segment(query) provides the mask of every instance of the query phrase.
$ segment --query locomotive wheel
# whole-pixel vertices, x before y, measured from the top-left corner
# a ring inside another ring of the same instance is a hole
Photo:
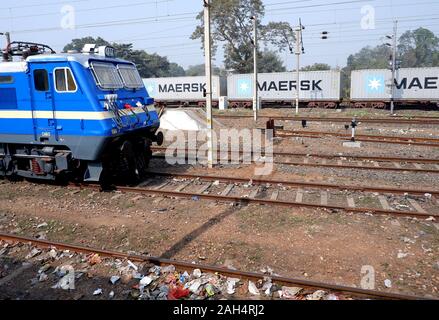
[[[145,178],[148,174],[148,168],[150,160],[152,156],[152,152],[150,148],[150,140],[141,140],[136,142],[126,141],[123,143],[120,149],[120,162],[121,173],[120,178],[129,183],[136,183],[140,181]]]
[[[0,179],[3,179],[6,175],[6,171],[5,166],[2,159],[1,161],[0,159]]]
[[[134,151],[135,155],[135,165],[141,179],[145,178],[148,174],[148,169],[150,160],[152,157],[152,152],[150,146],[150,141],[144,140],[138,142]]]
[[[120,149],[120,165],[121,169],[120,176],[125,180],[130,183],[134,183],[141,178],[138,166],[138,160],[136,156],[135,151],[131,142],[127,140],[122,145]],[[119,175],[119,171],[117,174]]]

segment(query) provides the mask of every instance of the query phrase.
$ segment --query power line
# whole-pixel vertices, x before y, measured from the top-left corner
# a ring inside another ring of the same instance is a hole
[[[14,6],[1,7],[0,10],[4,10],[17,9],[34,7],[53,6],[63,4],[68,4],[82,2],[89,2],[89,0],[70,0],[68,1],[59,1],[46,3],[30,4],[26,5]]]
[[[347,4],[365,2],[372,2],[376,0],[352,0],[350,1],[346,1],[336,2],[321,4],[315,4],[311,5],[299,6],[292,7],[280,8],[270,9],[266,11],[292,10],[291,9],[311,8],[329,6],[342,5]],[[285,4],[287,3],[289,2],[285,2]]]
[[[159,1],[141,2],[140,2],[118,5],[104,6],[92,8],[76,9],[75,8],[75,12],[81,12],[98,11],[110,9],[121,8],[128,7],[141,6],[159,3],[168,3],[173,1],[175,0],[163,0]],[[60,14],[59,10],[58,12],[51,12],[47,13],[33,14],[18,16],[13,16],[15,17],[8,16],[0,17],[0,19],[15,19],[30,18],[42,16],[58,15]],[[84,1],[86,0],[82,0],[80,1]]]
[[[85,24],[77,25],[75,29],[81,29],[105,27],[120,25],[129,25],[149,23],[156,23],[166,21],[178,21],[182,20],[193,19],[195,14],[198,12],[189,12],[187,13],[183,13],[160,16],[152,17],[148,17],[140,19],[135,19],[135,21],[120,20],[112,20],[94,24]],[[49,28],[44,28],[21,30],[15,30],[11,32],[16,34],[23,33],[34,33],[38,32],[62,30],[62,28],[58,27],[47,27]],[[338,25],[336,26],[345,25],[355,25],[359,22],[356,20],[353,21],[337,22],[330,22],[314,24],[308,25],[308,27],[313,27],[320,26],[318,27]],[[411,16],[399,17],[398,20],[403,22],[406,21],[414,21],[435,20],[439,19],[439,18],[425,18],[425,14],[424,16]],[[393,20],[390,18],[386,19],[381,19],[376,21],[377,24],[389,20]],[[411,19],[409,18],[424,17],[417,19]]]
[[[358,24],[358,20],[350,20],[352,21],[336,22],[329,22],[313,24],[308,25],[308,27],[318,27],[331,26],[352,25],[356,25]],[[424,14],[423,16],[412,16],[398,17],[398,21],[403,21],[401,22],[408,21],[406,22],[413,21],[437,20],[439,19],[439,17],[431,17],[427,18],[426,19]],[[393,21],[393,18],[384,18],[382,19],[377,19],[375,23],[375,24],[388,23]],[[425,18],[415,18],[417,17],[423,17]],[[432,16],[437,16],[437,14],[436,14]]]
[[[75,26],[77,29],[88,28],[95,28],[112,26],[119,25],[131,25],[138,24],[180,20],[193,19],[194,15],[198,14],[198,12],[188,12],[184,13],[165,15],[161,16],[149,17],[138,19],[130,19],[128,22],[126,19],[122,20],[112,20],[99,23],[91,24],[84,24]],[[28,33],[48,31],[60,30],[60,27],[49,27],[45,28],[22,30],[16,30],[12,33]],[[316,26],[331,25],[335,24],[339,25],[341,24],[358,23],[358,21],[354,21],[350,22],[330,23],[309,25],[312,26]],[[359,2],[358,1],[350,1],[336,2],[324,4],[325,6],[346,3]],[[323,6],[323,4],[319,5],[300,6],[302,7]],[[290,9],[295,9],[301,7],[291,7]],[[287,7],[281,10],[289,10]],[[174,17],[181,17],[179,18],[171,19]],[[403,19],[405,17],[401,17],[399,20]],[[275,10],[280,10],[282,9],[272,9]]]
[[[123,20],[118,20],[108,21],[96,24],[86,24],[76,25],[74,29],[83,29],[104,27],[125,25],[129,25],[149,23],[157,23],[165,21],[177,21],[190,19],[194,19],[194,13],[183,13],[179,14],[168,15],[162,16],[150,17],[139,19],[135,19],[135,21],[125,19]],[[26,33],[37,33],[47,31],[57,31],[63,29],[59,27],[48,27],[46,28],[31,29],[19,30],[15,30],[11,32],[15,34]]]
[[[324,9],[308,11],[294,11],[294,15],[311,13],[313,14],[317,12],[340,12],[352,10],[357,10],[360,8],[356,7],[351,7],[347,8],[342,8]],[[439,5],[438,1],[433,1],[435,2],[425,2],[411,3],[399,4],[398,7],[416,6],[425,5]],[[283,11],[280,13],[275,13],[268,15],[270,16],[281,15],[285,15],[285,11],[295,10],[295,8],[279,8],[277,9],[271,9],[267,10],[267,12],[276,11]],[[374,5],[374,8],[381,8],[392,7],[392,5]]]

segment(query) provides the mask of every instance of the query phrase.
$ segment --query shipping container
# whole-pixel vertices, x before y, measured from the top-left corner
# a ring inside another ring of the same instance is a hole
[[[178,104],[201,103],[205,102],[205,98],[204,94],[206,83],[205,76],[198,76],[194,77],[178,77],[156,78],[148,78],[142,79],[150,96],[154,98],[157,102],[161,102],[169,104]],[[212,78],[213,100],[217,102],[220,96],[226,96],[226,79],[218,76],[213,76]]]
[[[414,103],[418,102],[435,103],[439,100],[439,68],[402,68],[396,71],[395,78],[395,101],[402,103]],[[391,70],[383,69],[369,69],[367,70],[360,70],[352,71],[351,76],[351,88],[350,93],[352,102],[381,102],[385,103],[390,102],[391,96]]]
[[[318,102],[332,102],[334,103],[340,101],[340,71],[330,70],[332,71],[308,71],[300,72],[300,87],[299,98],[301,103]],[[260,73],[258,76],[258,83],[259,95],[262,104],[269,102],[278,103],[290,103],[296,99],[296,72],[284,72],[282,73]],[[251,101],[253,96],[253,74],[238,74],[234,75],[230,75],[227,80],[228,96],[229,102],[232,104],[237,101]]]

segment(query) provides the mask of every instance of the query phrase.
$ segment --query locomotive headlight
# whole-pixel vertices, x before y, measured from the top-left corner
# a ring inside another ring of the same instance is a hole
[[[118,132],[117,128],[113,128],[112,131],[111,131],[113,135],[117,134]]]

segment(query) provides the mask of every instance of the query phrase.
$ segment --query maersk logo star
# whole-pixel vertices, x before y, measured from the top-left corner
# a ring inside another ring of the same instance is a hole
[[[366,77],[366,82],[365,80],[366,86],[366,91],[369,93],[383,93],[385,88],[384,83],[384,76],[380,75],[370,75]]]
[[[369,86],[371,89],[372,90],[378,90],[382,85],[380,81],[381,80],[379,80],[375,78],[373,80],[369,80]]]
[[[246,79],[240,79],[242,80],[238,80],[237,84],[238,90],[238,94],[242,96],[250,96],[252,92],[252,88],[250,80]]]
[[[249,86],[248,83],[242,83],[240,86],[240,90],[244,92],[247,92],[249,90]]]

